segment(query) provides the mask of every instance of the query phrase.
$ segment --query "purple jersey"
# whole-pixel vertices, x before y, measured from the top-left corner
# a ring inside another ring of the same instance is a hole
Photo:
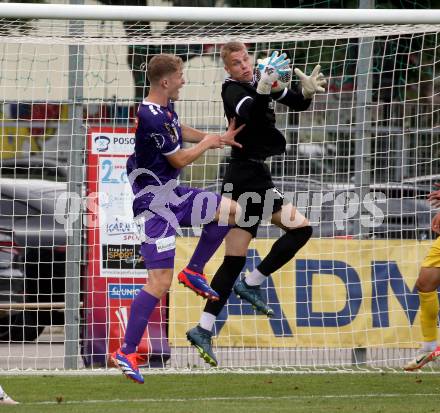
[[[166,107],[144,100],[139,107],[137,115],[137,127],[135,135],[135,153],[128,158],[127,165],[127,172],[129,176],[135,170],[139,171],[135,181],[131,180],[133,192],[135,195],[149,185],[163,185],[172,179],[176,179],[180,173],[180,169],[174,168],[168,161],[166,156],[175,153],[180,149],[182,142],[182,138],[181,129],[177,114],[174,110],[174,105],[170,102]],[[141,203],[148,202],[151,196],[147,193],[136,199],[133,206],[136,213]]]

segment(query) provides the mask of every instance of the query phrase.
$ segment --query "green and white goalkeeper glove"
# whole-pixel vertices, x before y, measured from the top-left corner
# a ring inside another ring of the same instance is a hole
[[[313,70],[310,76],[305,75],[300,69],[296,68],[294,69],[294,73],[298,76],[301,82],[302,90],[303,94],[306,99],[310,99],[318,92],[325,92],[325,87],[327,83],[324,75],[320,72],[321,66],[317,64]]]
[[[284,77],[289,76],[290,72],[289,65],[290,59],[286,59],[287,55],[284,53],[279,56],[277,51],[274,51],[271,56],[262,60],[258,60],[257,73],[257,78],[258,82],[257,87],[257,93],[267,95],[271,94],[272,87],[279,79]]]

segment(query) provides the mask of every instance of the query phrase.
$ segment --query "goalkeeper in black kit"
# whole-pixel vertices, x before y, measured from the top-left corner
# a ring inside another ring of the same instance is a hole
[[[268,58],[260,61],[254,74],[252,59],[243,43],[233,41],[222,46],[221,55],[228,76],[222,86],[222,97],[226,116],[229,123],[235,117],[237,126],[246,125],[236,138],[243,148],[233,147],[222,185],[222,193],[241,203],[244,213],[235,227],[231,229],[225,239],[226,243],[224,260],[214,276],[211,286],[220,296],[219,301],[207,303],[201,316],[199,324],[187,332],[187,338],[198,350],[202,358],[214,367],[218,364],[211,345],[212,330],[216,319],[227,301],[232,290],[241,298],[252,304],[255,309],[269,317],[273,316],[274,312],[262,299],[260,287],[267,277],[273,274],[294,257],[298,250],[304,246],[312,235],[312,229],[307,219],[290,203],[285,203],[281,192],[275,187],[268,166],[264,163],[268,157],[285,153],[286,141],[283,135],[275,126],[274,100],[296,111],[302,111],[308,108],[315,93],[325,91],[326,82],[317,65],[309,77],[298,69],[294,69],[301,82],[302,90],[296,91],[288,88],[291,70],[286,55],[275,52]],[[262,219],[270,219],[272,223],[283,229],[285,233],[274,243],[270,251],[257,267],[242,280],[235,283],[245,264],[248,246],[252,238],[256,236],[258,227]]]

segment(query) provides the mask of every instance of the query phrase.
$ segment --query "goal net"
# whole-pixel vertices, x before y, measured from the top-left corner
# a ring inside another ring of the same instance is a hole
[[[4,371],[51,369],[107,368],[107,355],[121,344],[132,299],[147,279],[139,251],[140,241],[131,210],[132,196],[124,165],[134,148],[135,113],[148,88],[144,65],[158,53],[175,53],[184,59],[186,84],[176,105],[181,122],[204,131],[216,132],[226,129],[220,93],[225,73],[219,56],[220,46],[231,39],[245,42],[254,61],[278,49],[286,52],[295,66],[309,74],[317,63],[328,80],[327,92],[316,96],[308,110],[297,114],[276,103],[277,125],[287,139],[286,153],[268,160],[276,186],[310,219],[315,233],[294,259],[263,283],[263,296],[276,313],[272,320],[256,313],[252,306],[232,295],[215,324],[214,350],[221,368],[292,371],[355,369],[400,369],[420,344],[419,301],[415,284],[421,262],[435,237],[429,225],[435,212],[425,200],[439,176],[439,24],[337,24],[334,10],[328,10],[330,24],[252,22],[249,18],[239,23],[216,19],[208,23],[182,16],[180,23],[158,18],[137,22],[70,14],[75,20],[13,17],[9,14],[0,20],[1,209],[0,214],[0,368]],[[185,332],[197,324],[205,302],[174,281],[168,295],[158,304],[140,347],[149,357],[145,367],[154,371],[165,369],[208,371],[208,367],[186,340]],[[229,155],[228,149],[212,150],[182,171],[181,184],[218,191]],[[266,221],[250,245],[243,274],[255,268],[282,232]],[[175,274],[185,267],[200,236],[200,228],[183,228],[177,242]],[[206,272],[210,279],[223,261],[223,245],[207,265]],[[292,87],[299,87],[298,78],[293,75]]]

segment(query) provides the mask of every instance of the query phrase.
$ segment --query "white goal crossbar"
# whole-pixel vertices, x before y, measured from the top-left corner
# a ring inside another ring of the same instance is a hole
[[[365,9],[317,9],[251,8],[185,7],[135,6],[74,5],[41,4],[4,3],[0,5],[0,17],[6,18],[61,19],[139,21],[202,22],[206,23],[229,22],[251,23],[320,24],[440,24],[440,10],[397,10],[369,9],[367,13]]]

